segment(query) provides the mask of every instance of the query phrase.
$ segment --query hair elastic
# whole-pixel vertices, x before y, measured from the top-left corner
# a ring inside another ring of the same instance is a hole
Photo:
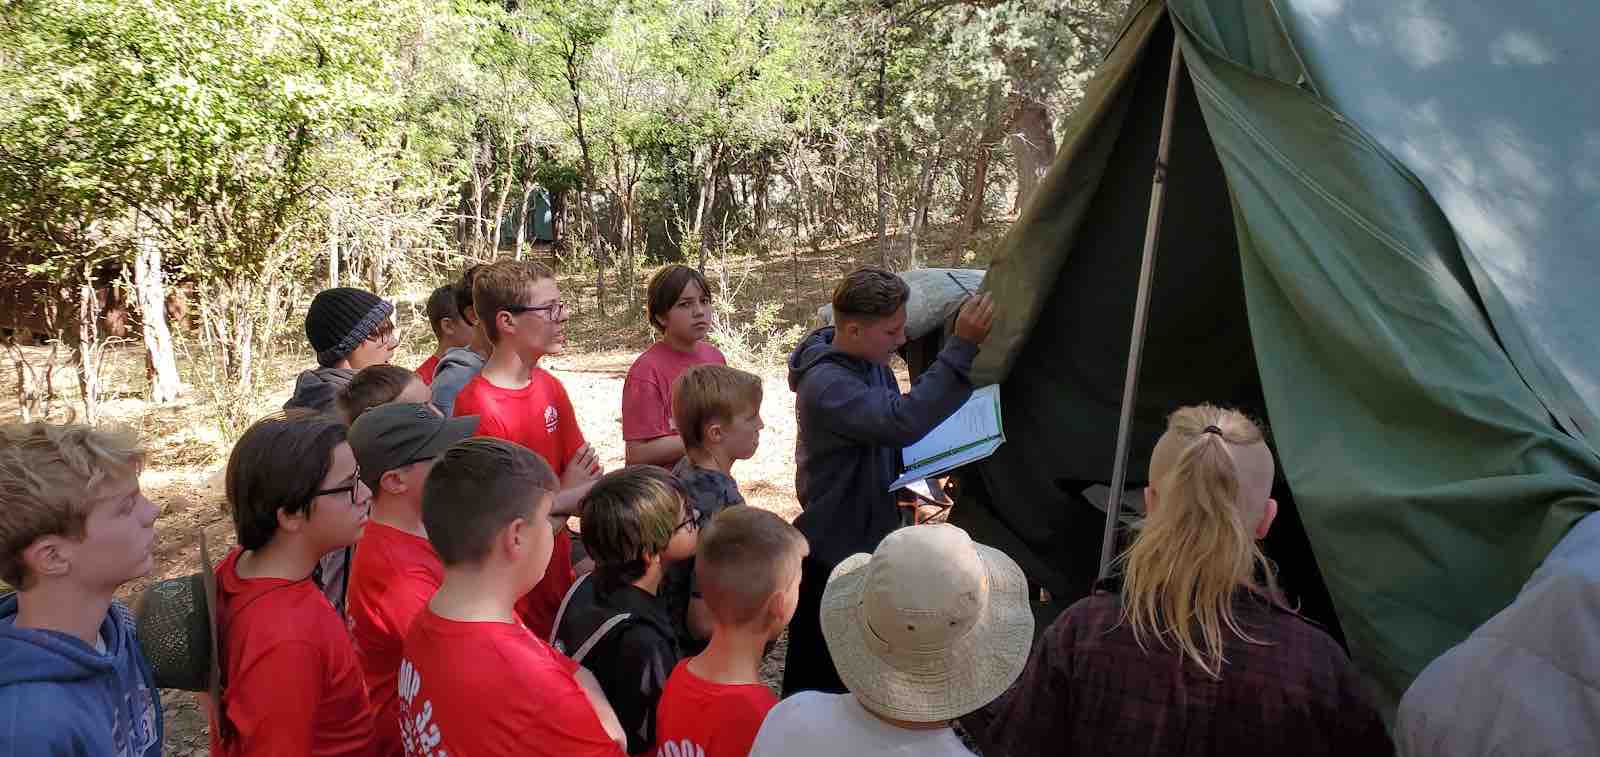
[[[1224,436],[1222,431],[1217,425],[1209,425],[1203,429],[1203,433],[1211,434],[1215,434],[1219,436]]]

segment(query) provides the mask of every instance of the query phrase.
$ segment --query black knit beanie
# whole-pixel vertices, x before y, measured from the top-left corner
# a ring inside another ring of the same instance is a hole
[[[316,352],[319,363],[326,367],[337,363],[345,358],[358,346],[372,335],[377,328],[393,312],[393,306],[372,293],[356,288],[343,287],[323,290],[315,296],[307,312],[305,324],[307,338]]]

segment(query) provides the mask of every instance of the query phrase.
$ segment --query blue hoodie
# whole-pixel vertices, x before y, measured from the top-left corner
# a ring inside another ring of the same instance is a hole
[[[0,595],[0,755],[23,757],[160,757],[163,737],[162,713],[152,671],[139,646],[131,613],[121,605],[113,603],[100,631],[108,651],[105,655],[76,637],[52,631],[16,627],[17,594]]]
[[[854,553],[874,551],[882,538],[901,525],[895,495],[887,491],[902,468],[901,450],[927,434],[967,402],[973,388],[968,375],[978,346],[956,336],[949,337],[933,365],[917,379],[910,393],[903,396],[892,370],[833,349],[834,327],[826,327],[810,333],[796,348],[789,359],[789,385],[797,393],[796,492],[803,511],[794,524],[808,539],[812,558],[831,567]]]

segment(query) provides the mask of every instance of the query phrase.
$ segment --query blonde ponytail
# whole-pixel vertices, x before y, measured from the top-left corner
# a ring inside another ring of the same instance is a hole
[[[1220,677],[1224,659],[1225,633],[1229,632],[1248,643],[1260,643],[1240,627],[1233,613],[1233,600],[1240,589],[1278,596],[1276,574],[1257,544],[1255,531],[1265,502],[1248,504],[1241,512],[1239,474],[1231,448],[1247,447],[1264,443],[1260,429],[1243,414],[1209,405],[1182,408],[1173,414],[1152,462],[1152,476],[1162,476],[1150,483],[1160,496],[1123,559],[1123,621],[1129,623],[1142,649],[1145,636],[1152,636],[1166,649],[1170,643],[1213,678]],[[1155,470],[1155,457],[1170,457],[1176,449],[1176,458],[1165,471]]]

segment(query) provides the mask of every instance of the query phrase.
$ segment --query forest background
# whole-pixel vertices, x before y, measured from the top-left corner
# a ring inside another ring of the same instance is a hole
[[[718,292],[713,338],[734,364],[767,376],[766,438],[739,476],[751,502],[793,515],[792,402],[779,365],[839,275],[862,262],[901,270],[932,265],[979,268],[1049,167],[1083,89],[1119,30],[1127,0],[0,0],[0,416],[132,424],[153,451],[142,483],[162,509],[156,578],[191,571],[200,529],[224,547],[232,532],[218,505],[217,477],[231,443],[249,422],[282,404],[295,372],[314,363],[301,326],[308,297],[327,285],[363,286],[395,302],[403,343],[395,361],[411,367],[434,349],[422,306],[429,291],[472,263],[506,255],[551,263],[576,314],[568,332],[572,351],[552,364],[609,467],[622,461],[614,424],[627,363],[650,338],[642,307],[644,282],[658,265],[679,261],[706,271]],[[169,698],[169,754],[203,753],[204,727],[187,698]]]

